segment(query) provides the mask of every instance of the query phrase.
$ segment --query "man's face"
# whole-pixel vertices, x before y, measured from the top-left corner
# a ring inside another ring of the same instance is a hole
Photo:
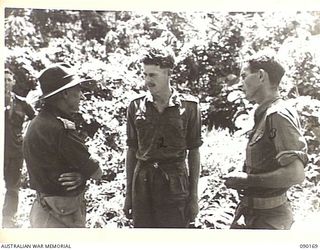
[[[248,64],[242,69],[241,74],[241,79],[243,83],[243,90],[246,96],[247,100],[251,101],[255,101],[258,96],[259,96],[260,90],[262,86],[260,85],[262,84],[259,78],[259,72],[253,73],[250,70],[250,68]]]
[[[67,106],[68,110],[66,111],[69,113],[74,113],[79,111],[80,100],[82,95],[81,93],[81,89],[79,85],[77,85],[73,87],[66,90],[65,99]]]
[[[7,72],[5,72],[5,104],[8,105],[9,105],[10,100],[11,96],[11,92],[13,87],[15,83],[14,77],[11,73]]]
[[[160,66],[156,65],[144,65],[144,71],[145,83],[148,89],[151,93],[153,95],[158,95],[162,93],[169,88],[170,69],[166,68],[160,68]]]

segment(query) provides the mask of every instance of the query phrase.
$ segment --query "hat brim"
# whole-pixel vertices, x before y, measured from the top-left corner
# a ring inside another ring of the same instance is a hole
[[[57,89],[54,91],[45,95],[43,95],[38,99],[40,100],[50,97],[66,89],[71,88],[79,84],[87,82],[93,81],[93,79],[83,79],[77,78],[73,80],[67,84],[58,89]]]

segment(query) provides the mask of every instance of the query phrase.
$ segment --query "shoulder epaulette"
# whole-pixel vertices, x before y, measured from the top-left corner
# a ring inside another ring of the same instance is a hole
[[[179,95],[181,99],[181,100],[186,101],[192,102],[199,103],[199,99],[197,97],[187,94],[181,94]]]
[[[271,115],[271,114],[280,112],[285,108],[286,108],[285,102],[281,99],[280,99],[275,102],[268,108],[266,112],[267,112],[267,115]]]
[[[61,121],[62,121],[64,128],[70,130],[76,130],[76,128],[75,123],[67,119],[59,117],[56,118]]]
[[[133,101],[140,99],[143,99],[146,95],[146,93],[139,93],[141,94],[137,94],[131,97],[133,98],[130,98],[132,102]]]

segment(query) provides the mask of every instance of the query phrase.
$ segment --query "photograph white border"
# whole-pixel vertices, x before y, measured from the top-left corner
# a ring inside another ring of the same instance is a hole
[[[36,243],[47,244],[70,244],[71,249],[114,249],[120,249],[125,248],[130,249],[198,249],[202,248],[215,249],[262,249],[300,249],[304,247],[300,244],[317,244],[320,249],[320,229],[311,228],[307,230],[274,231],[256,230],[209,230],[183,229],[179,230],[159,229],[85,229],[0,229],[0,245],[11,244],[32,244]],[[4,78],[4,7],[72,9],[77,10],[114,10],[141,11],[230,11],[290,11],[303,10],[307,11],[320,10],[320,0],[289,1],[271,0],[261,2],[244,0],[240,1],[214,0],[180,1],[168,0],[155,1],[129,0],[88,0],[56,0],[52,1],[46,0],[1,0],[1,25],[0,29],[1,37],[0,78]],[[1,111],[0,120],[0,131],[4,131],[3,126],[4,115]],[[0,92],[0,101],[4,103],[3,88]],[[3,155],[0,153],[0,163],[3,167]],[[3,145],[3,136],[0,136],[0,145]],[[0,177],[2,181],[2,170]],[[2,89],[4,84],[0,84]]]

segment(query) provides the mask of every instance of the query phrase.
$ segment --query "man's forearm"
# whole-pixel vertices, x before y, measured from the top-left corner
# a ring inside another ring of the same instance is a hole
[[[132,185],[133,177],[134,172],[137,161],[136,156],[136,149],[132,148],[129,147],[127,151],[126,160],[126,172],[127,186],[126,193],[129,194],[127,193],[131,194],[132,189]]]
[[[200,155],[199,150],[197,147],[196,149],[190,150],[188,154],[188,162],[190,178],[190,194],[192,198],[194,198],[198,199],[198,183],[200,172]]]
[[[305,179],[304,171],[304,167],[301,161],[297,159],[288,165],[271,172],[259,174],[249,174],[247,181],[248,186],[255,187],[278,188],[284,188],[301,183]]]

